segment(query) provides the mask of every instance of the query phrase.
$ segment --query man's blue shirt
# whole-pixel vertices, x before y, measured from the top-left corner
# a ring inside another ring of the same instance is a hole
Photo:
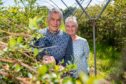
[[[70,62],[71,64],[73,61],[73,51],[72,40],[70,36],[64,32],[60,30],[57,32],[52,33],[47,29],[49,28],[44,28],[46,29],[39,30],[39,33],[43,34],[45,36],[44,39],[47,39],[43,41],[43,38],[39,39],[36,45],[39,46],[43,45],[43,43],[45,44],[47,45],[44,47],[48,47],[46,46],[51,47],[44,50],[47,51],[48,55],[54,56],[54,59],[55,57],[57,63],[58,63],[64,59],[64,62],[65,64]],[[42,57],[42,53],[43,52],[39,53],[38,57]],[[45,43],[50,43],[48,44]],[[49,45],[51,46],[48,46]]]

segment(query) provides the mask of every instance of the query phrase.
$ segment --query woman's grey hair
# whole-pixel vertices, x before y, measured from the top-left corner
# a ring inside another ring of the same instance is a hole
[[[50,8],[48,15],[48,19],[50,19],[52,13],[59,13],[62,20],[63,18],[63,16],[62,11],[56,8],[52,8],[51,10]]]
[[[74,22],[76,26],[76,28],[78,28],[78,24],[77,20],[75,16],[70,16],[66,18],[65,23],[66,24],[69,22]]]

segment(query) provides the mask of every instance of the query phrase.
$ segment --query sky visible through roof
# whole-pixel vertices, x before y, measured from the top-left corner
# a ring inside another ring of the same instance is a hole
[[[61,0],[37,0],[37,1],[36,5],[43,6],[47,6],[48,8],[57,7],[57,6],[62,9],[66,9],[67,7],[63,4]],[[63,0],[69,8],[69,6],[75,7],[79,7],[76,2],[75,0]],[[14,0],[2,0],[3,2],[3,6],[8,6],[6,7],[13,6],[15,5]],[[95,4],[99,5],[105,2],[107,0],[91,0],[93,1],[89,4],[92,5],[97,5]],[[86,7],[90,0],[82,0],[83,1],[85,2],[82,3],[83,7]],[[78,0],[80,1],[81,1],[81,0]],[[52,2],[51,3],[51,1],[52,1]],[[53,2],[54,2],[54,3],[53,4]],[[55,6],[55,4],[56,4],[56,5]]]

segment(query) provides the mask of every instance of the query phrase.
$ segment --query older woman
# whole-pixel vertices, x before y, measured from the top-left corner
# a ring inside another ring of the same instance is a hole
[[[78,24],[75,16],[71,16],[67,18],[66,18],[65,22],[66,32],[71,36],[73,43],[73,48],[74,58],[74,62],[77,66],[77,69],[73,76],[75,77],[79,77],[78,76],[80,72],[84,72],[84,73],[88,74],[88,70],[87,59],[89,55],[89,46],[87,40],[81,37],[76,34],[78,29]]]

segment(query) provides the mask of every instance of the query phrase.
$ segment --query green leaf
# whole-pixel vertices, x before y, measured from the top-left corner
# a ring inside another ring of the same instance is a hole
[[[17,73],[18,72],[21,70],[21,66],[19,64],[15,64],[17,65],[14,65],[14,69]]]
[[[32,19],[33,18],[29,18],[29,28],[33,30],[36,29],[38,29],[38,26],[36,20],[37,22],[37,16],[35,17]]]
[[[34,48],[34,56],[37,56],[39,52],[40,51],[36,48]]]
[[[56,73],[57,72],[60,70],[60,66],[59,65],[55,65],[54,69]]]
[[[43,65],[39,67],[38,70],[39,75],[44,75],[48,70],[47,66],[45,65]]]
[[[17,39],[17,43],[22,43],[23,41],[23,37],[18,37]]]
[[[73,84],[72,79],[73,78],[64,78],[63,83],[64,84]]]
[[[65,32],[66,32],[65,26],[63,21],[61,21],[60,29]]]
[[[3,3],[2,0],[0,0],[0,5],[4,4]]]
[[[8,46],[10,47],[14,47],[16,44],[16,40],[14,38],[10,38],[9,41]]]

